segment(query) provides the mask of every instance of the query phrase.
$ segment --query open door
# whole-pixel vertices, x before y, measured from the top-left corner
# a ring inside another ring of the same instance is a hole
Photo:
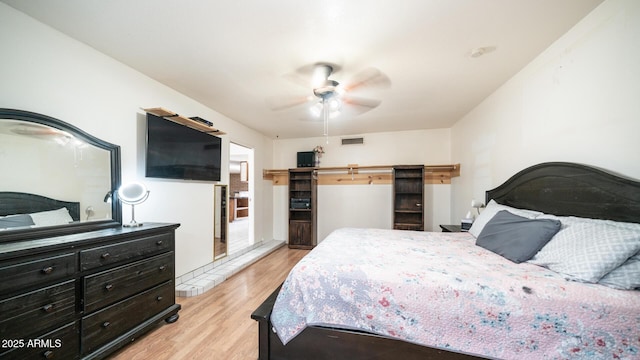
[[[229,189],[228,218],[229,224],[227,238],[228,236],[228,253],[232,254],[253,245],[254,241],[254,211],[253,207],[254,175],[252,170],[254,162],[254,150],[250,148],[231,142],[229,154]]]

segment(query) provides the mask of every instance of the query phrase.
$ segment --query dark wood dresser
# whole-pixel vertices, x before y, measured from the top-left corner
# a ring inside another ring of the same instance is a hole
[[[0,244],[0,354],[1,359],[35,359],[39,358],[74,359],[93,359],[102,358],[131,342],[163,321],[172,322],[177,321],[180,305],[175,303],[175,230],[180,224],[145,223],[142,227],[130,228],[120,227],[60,236]]]

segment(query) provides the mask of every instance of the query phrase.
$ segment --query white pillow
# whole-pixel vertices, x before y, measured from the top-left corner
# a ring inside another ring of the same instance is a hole
[[[50,226],[66,224],[73,222],[73,220],[69,213],[67,208],[64,207],[59,209],[55,210],[33,213],[29,214],[34,222],[35,226]]]
[[[563,228],[528,262],[545,267],[565,275],[568,279],[586,282],[595,283],[628,260],[632,256],[640,252],[640,224],[633,226],[627,223],[620,224],[610,221],[572,217],[558,217],[550,215],[543,215],[538,218],[548,218],[561,220]]]
[[[533,219],[543,214],[542,212],[535,211],[531,210],[519,209],[499,204],[492,199],[489,202],[484,209],[480,214],[474,221],[469,231],[473,236],[477,238],[485,226],[495,215],[497,213],[502,210],[506,210],[516,215],[530,219]]]

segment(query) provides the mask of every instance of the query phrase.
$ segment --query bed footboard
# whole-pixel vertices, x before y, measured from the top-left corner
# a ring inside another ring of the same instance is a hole
[[[394,339],[368,333],[312,326],[307,328],[285,346],[271,329],[270,315],[281,285],[252,313],[251,318],[259,322],[259,360],[312,359],[322,359],[379,360],[395,358],[401,358],[405,360],[422,360],[437,359],[458,360],[481,359],[470,355],[422,346]]]
[[[251,314],[251,318],[257,321],[259,326],[258,336],[259,338],[259,355],[258,360],[266,360],[270,359],[270,340],[271,335],[275,336],[277,341],[279,341],[276,334],[271,331],[270,315],[282,284]]]

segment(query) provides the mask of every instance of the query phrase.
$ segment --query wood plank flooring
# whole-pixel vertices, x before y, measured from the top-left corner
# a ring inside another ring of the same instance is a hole
[[[290,270],[308,251],[289,249],[285,246],[279,249],[228,279],[220,285],[200,296],[175,299],[183,306],[177,323],[161,325],[110,357],[111,360],[172,359],[258,359],[258,324],[250,318],[251,313],[282,283]]]

